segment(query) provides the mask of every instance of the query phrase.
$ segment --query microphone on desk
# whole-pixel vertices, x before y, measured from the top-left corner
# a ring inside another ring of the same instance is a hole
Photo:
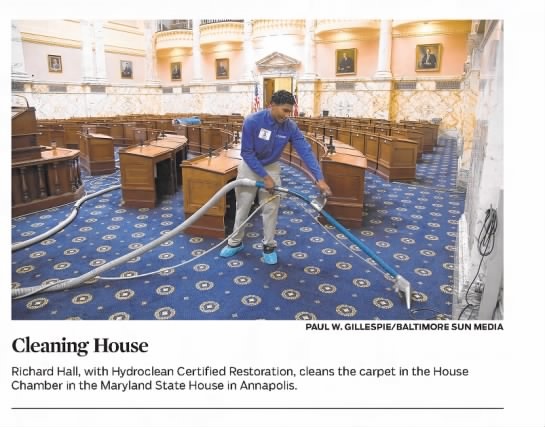
[[[208,150],[208,157],[211,158],[212,158],[213,149],[210,147]]]

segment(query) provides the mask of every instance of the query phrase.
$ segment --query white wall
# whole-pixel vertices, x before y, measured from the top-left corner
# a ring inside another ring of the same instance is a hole
[[[467,227],[467,234],[460,236],[458,243],[461,252],[468,254],[468,265],[464,266],[459,285],[459,293],[464,295],[465,291],[461,284],[467,286],[475,276],[482,257],[478,250],[478,237],[484,222],[487,209],[491,207],[497,210],[500,202],[500,192],[504,187],[503,175],[504,145],[504,108],[503,104],[504,94],[503,85],[504,81],[503,68],[503,21],[488,21],[481,45],[480,84],[479,100],[477,106],[477,123],[473,140],[464,215],[461,221],[466,221],[462,228]],[[485,287],[498,285],[490,282],[497,279],[495,272],[503,269],[503,258],[500,246],[495,248],[493,253],[483,261],[477,281],[482,281]],[[498,218],[498,229],[497,236],[503,235],[503,218]]]

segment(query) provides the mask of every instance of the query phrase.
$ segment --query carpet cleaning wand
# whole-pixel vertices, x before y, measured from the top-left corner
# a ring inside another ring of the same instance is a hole
[[[282,187],[274,187],[274,191],[294,195],[309,204],[319,213],[332,225],[339,231],[345,235],[348,239],[370,257],[390,275],[394,278],[394,289],[398,294],[403,293],[405,298],[406,306],[410,311],[411,293],[410,283],[402,276],[398,273],[383,260],[371,249],[350,232],[350,231],[337,221],[333,216],[323,209],[327,201],[326,196],[323,195],[318,198],[311,200],[305,196],[295,191]],[[256,182],[256,187],[264,188],[263,182]]]

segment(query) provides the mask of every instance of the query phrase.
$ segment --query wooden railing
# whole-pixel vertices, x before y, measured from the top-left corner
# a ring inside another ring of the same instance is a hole
[[[62,148],[57,148],[43,151],[40,159],[15,163],[12,163],[12,215],[17,216],[49,208],[77,200],[83,195],[83,190],[79,160],[79,151]]]

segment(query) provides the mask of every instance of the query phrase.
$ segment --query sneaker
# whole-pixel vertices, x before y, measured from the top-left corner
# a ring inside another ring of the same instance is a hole
[[[266,246],[266,244],[263,248],[263,257],[264,263],[269,265],[273,265],[277,264],[278,259],[277,258],[276,248],[274,247]]]
[[[232,246],[228,245],[223,248],[220,253],[220,256],[226,258],[232,257],[244,249],[244,245],[242,243],[237,246]]]

